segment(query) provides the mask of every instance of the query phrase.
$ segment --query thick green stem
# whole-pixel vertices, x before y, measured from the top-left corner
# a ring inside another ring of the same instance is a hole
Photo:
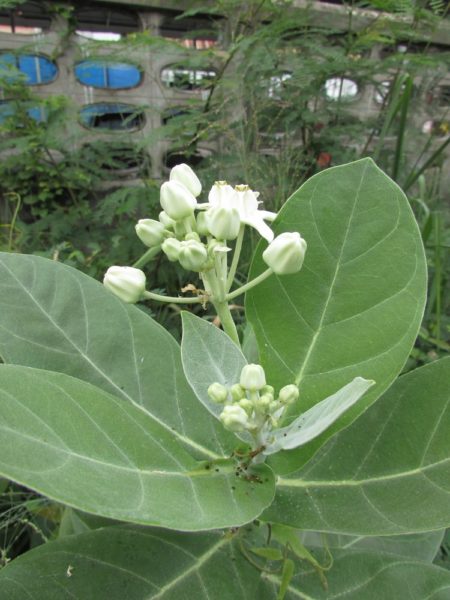
[[[227,302],[214,302],[214,306],[216,310],[224,331],[240,349],[240,343],[239,338],[235,324],[233,319],[231,313],[229,306]]]
[[[200,297],[190,297],[192,298],[179,297],[165,296],[151,292],[145,291],[143,295],[143,299],[150,299],[162,302],[180,304],[189,304],[200,303],[204,302],[204,299]]]
[[[239,296],[250,289],[254,287],[263,281],[270,276],[274,272],[270,267],[258,276],[244,285],[230,293],[226,295],[226,301],[229,301]]]
[[[237,239],[236,240],[233,257],[228,276],[226,286],[226,291],[229,291],[233,283],[239,260],[244,236],[245,229],[245,225],[241,224]]]
[[[140,268],[144,266],[151,260],[159,253],[161,249],[160,245],[156,246],[148,249],[132,266],[135,268]]]

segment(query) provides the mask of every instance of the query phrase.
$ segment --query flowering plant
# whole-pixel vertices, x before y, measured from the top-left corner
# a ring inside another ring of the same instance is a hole
[[[201,203],[202,185],[188,165],[177,165],[161,188],[162,211],[158,219],[141,219],[135,229],[147,249],[134,265],[110,267],[102,285],[65,265],[34,256],[0,255],[0,349],[1,475],[39,492],[65,508],[58,539],[32,550],[0,571],[0,598],[23,598],[25,592],[38,598],[240,598],[401,598],[406,576],[410,598],[441,597],[450,586],[450,575],[428,563],[450,521],[448,494],[450,455],[449,360],[440,360],[398,378],[417,335],[425,303],[426,267],[420,235],[405,195],[369,158],[318,173],[289,198],[278,215],[262,210],[257,194],[247,186],[217,182]],[[181,347],[160,325],[133,304],[147,299],[205,308],[217,315],[221,329],[187,310],[182,312],[183,336]],[[153,292],[144,266],[159,253],[190,272],[198,273],[203,289],[190,285],[170,296]],[[248,225],[262,235],[245,285],[234,285],[241,247]],[[230,310],[230,302],[244,295],[249,335],[242,344]]]

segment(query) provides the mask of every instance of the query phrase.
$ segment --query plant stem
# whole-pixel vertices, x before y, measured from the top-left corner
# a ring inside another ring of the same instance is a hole
[[[226,290],[228,293],[233,283],[239,260],[244,236],[245,229],[245,225],[241,223],[241,225],[235,245],[233,257],[228,276],[226,284]]]
[[[160,252],[161,246],[159,245],[152,248],[149,248],[132,266],[135,268],[140,268],[146,264]]]
[[[216,310],[224,331],[239,348],[241,347],[239,338],[235,324],[233,319],[231,313],[228,302],[224,301],[225,302],[215,302],[213,303]]]
[[[273,270],[269,267],[265,271],[255,278],[232,292],[226,295],[226,301],[229,301],[239,296],[260,283],[273,274]]]
[[[150,299],[162,302],[180,304],[187,304],[200,303],[204,301],[202,297],[193,297],[189,298],[185,297],[178,297],[166,296],[147,291],[145,291],[143,295],[143,299]]]

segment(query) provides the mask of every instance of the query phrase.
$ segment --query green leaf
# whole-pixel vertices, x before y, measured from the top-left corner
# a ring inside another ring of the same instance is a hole
[[[298,417],[289,425],[274,431],[274,441],[264,450],[263,454],[268,455],[275,453],[282,449],[292,449],[304,445],[319,435],[334,423],[339,417],[359,400],[364,394],[375,382],[366,380],[362,378],[358,377],[351,382]]]
[[[236,467],[234,460],[222,459],[211,463],[197,462],[179,443],[178,438],[143,410],[83,381],[62,374],[13,365],[2,365],[0,371],[0,474],[29,487],[51,498],[84,511],[110,518],[185,530],[197,530],[241,525],[255,518],[272,501],[274,489],[273,475],[266,464],[255,468],[254,472],[244,476],[235,473]]]
[[[118,397],[141,406],[164,427],[178,437],[179,441],[200,458],[215,458],[228,455],[234,446],[235,438],[206,413],[195,397],[186,381],[182,370],[179,346],[170,334],[137,307],[125,304],[93,279],[65,265],[35,256],[0,253],[0,353],[6,362],[65,373],[89,382]]]
[[[207,391],[211,384],[217,382],[229,388],[235,383],[239,383],[241,371],[247,362],[243,354],[230,337],[217,327],[190,313],[184,311],[182,315],[183,335],[181,347],[182,363],[186,378],[198,399],[217,420],[223,409],[222,405],[213,402],[209,397]]]
[[[307,566],[296,572],[288,587],[285,600],[335,600],[388,600],[408,598],[408,600],[422,600],[429,598],[436,600],[448,600],[450,587],[450,573],[443,569],[416,561],[390,555],[335,550],[333,567],[326,574],[328,590],[322,586],[316,573]],[[258,590],[258,597],[262,594],[276,593],[281,581],[281,576],[277,574],[263,573],[262,578],[264,582]]]
[[[309,547],[324,547],[356,550],[359,551],[367,551],[375,553],[379,552],[389,554],[394,554],[409,558],[431,563],[437,555],[445,533],[445,529],[417,534],[390,536],[371,537],[363,536],[354,536],[334,534],[326,534],[314,532],[300,532],[302,543]]]
[[[376,384],[363,399],[315,442],[285,456],[276,466],[286,472],[305,462],[330,435],[351,422],[391,384],[405,363],[419,328],[424,307],[426,290],[426,270],[424,252],[418,228],[404,193],[368,158],[350,164],[328,169],[312,177],[286,202],[274,224],[275,234],[287,231],[299,231],[308,244],[304,266],[297,275],[272,276],[246,294],[247,315],[255,331],[268,382],[276,388],[294,382],[300,386],[303,410],[312,406],[358,376],[375,380]],[[260,255],[266,245],[262,242],[259,247],[250,274],[251,279],[266,268]]]
[[[101,529],[43,545],[21,556],[0,571],[0,600],[23,600],[30,597],[40,600],[105,600],[206,600],[256,599],[256,591],[261,575],[241,554],[233,537],[219,532],[184,534],[156,529],[119,526]]]
[[[361,535],[385,535],[415,533],[445,528],[450,524],[450,377],[450,357],[430,364],[401,377],[370,409],[348,428],[329,441],[305,467],[277,480],[277,493],[273,504],[263,515],[264,520],[279,522],[301,529]]]
[[[285,559],[281,575],[280,588],[277,596],[277,600],[284,600],[291,581],[294,574],[295,567],[294,562],[290,559]]]

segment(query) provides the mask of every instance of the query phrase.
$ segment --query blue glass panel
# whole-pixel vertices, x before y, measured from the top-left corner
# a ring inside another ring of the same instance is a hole
[[[29,117],[39,122],[44,122],[47,118],[47,112],[44,106],[36,105],[31,105],[21,104],[24,106],[27,113]],[[13,117],[16,113],[17,108],[17,104],[9,101],[2,101],[0,104],[0,124],[4,123],[8,118]]]
[[[0,74],[4,74],[6,81],[12,83],[18,80],[17,75],[11,74],[11,67],[15,68],[25,76],[25,83],[32,85],[43,84],[52,82],[56,77],[58,72],[56,64],[44,56],[39,55],[25,54],[15,55],[11,53],[4,53],[0,55]]]
[[[83,107],[80,111],[80,120],[83,125],[89,128],[112,130],[128,130],[142,127],[145,121],[144,115],[142,111],[139,107],[122,103],[97,103]]]
[[[120,89],[126,89],[136,87],[141,81],[142,75],[140,70],[134,65],[126,63],[109,63],[90,60],[80,63],[75,66],[75,75],[79,82],[85,85],[99,88]]]

